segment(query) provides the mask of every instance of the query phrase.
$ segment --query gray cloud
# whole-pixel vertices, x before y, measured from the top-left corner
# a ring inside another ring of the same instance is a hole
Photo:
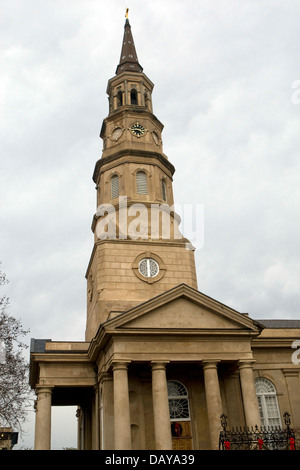
[[[11,312],[30,328],[32,337],[73,340],[84,340],[86,291],[84,278],[93,242],[90,227],[96,204],[92,175],[95,163],[101,155],[100,127],[108,112],[106,86],[118,63],[123,31],[125,6],[129,6],[131,22],[139,59],[145,72],[154,83],[154,112],[164,124],[164,151],[175,166],[174,192],[177,203],[202,203],[205,209],[204,245],[196,254],[199,290],[255,318],[298,318],[300,268],[299,253],[299,127],[300,105],[292,102],[293,82],[300,79],[298,55],[300,5],[293,1],[278,2],[244,1],[191,1],[187,7],[182,1],[144,2],[142,8],[135,2],[68,1],[52,2],[4,0],[2,7],[1,55],[3,80],[1,132],[0,213],[2,268],[11,280],[7,290],[11,300]]]

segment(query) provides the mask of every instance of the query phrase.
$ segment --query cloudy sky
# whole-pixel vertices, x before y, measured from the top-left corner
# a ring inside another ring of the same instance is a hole
[[[256,319],[300,319],[300,216],[300,158],[300,97],[299,28],[300,4],[298,0],[193,0],[186,2],[175,0],[58,0],[1,0],[1,83],[0,252],[1,268],[11,281],[4,291],[11,299],[10,312],[31,330],[26,340],[29,345],[31,337],[58,340],[84,340],[86,301],[85,274],[93,244],[91,221],[96,208],[95,187],[92,178],[95,162],[101,157],[102,143],[99,134],[102,122],[108,113],[106,82],[113,76],[119,60],[123,33],[125,7],[130,7],[130,20],[139,60],[146,74],[155,84],[153,95],[154,113],[164,124],[164,152],[175,166],[174,187],[175,200],[180,205],[192,203],[204,207],[204,244],[195,239],[198,286],[200,291]],[[63,425],[63,439],[56,429],[53,447],[76,445],[76,436]],[[33,447],[33,426],[29,425],[22,444]]]

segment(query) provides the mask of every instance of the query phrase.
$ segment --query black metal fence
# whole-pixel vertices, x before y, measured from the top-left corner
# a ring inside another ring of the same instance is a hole
[[[221,421],[221,425],[223,429],[220,433],[219,440],[219,449],[222,450],[296,450],[295,437],[295,433],[290,427],[290,415],[286,411],[283,416],[284,418],[285,428],[277,427],[265,427],[256,425],[255,427],[233,428],[227,430],[227,418],[224,414],[220,416]]]

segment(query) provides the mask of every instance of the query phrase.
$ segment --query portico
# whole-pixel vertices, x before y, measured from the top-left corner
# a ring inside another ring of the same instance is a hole
[[[259,417],[252,366],[253,361],[250,340],[261,332],[259,325],[248,318],[210,299],[184,284],[142,305],[143,313],[137,307],[104,323],[91,343],[81,344],[81,352],[77,343],[62,357],[57,354],[64,344],[45,342],[45,351],[35,355],[36,368],[39,363],[41,385],[37,385],[36,436],[36,448],[49,448],[51,427],[51,403],[74,403],[75,396],[80,410],[79,416],[85,423],[84,442],[80,441],[80,447],[124,450],[138,447],[165,450],[172,449],[172,440],[168,398],[168,379],[174,379],[188,384],[191,428],[193,448],[199,448],[199,441],[204,440],[208,448],[217,449],[220,426],[220,415],[225,412],[230,414],[228,407],[232,371],[238,374],[237,380],[240,385],[236,394],[236,400],[241,402],[240,422],[249,425],[259,422]],[[172,325],[156,326],[156,317],[162,315],[166,318],[170,317],[168,312],[172,310]],[[88,439],[88,428],[98,423],[97,438]],[[209,434],[199,435],[199,412],[204,430],[208,424]],[[149,448],[147,433],[151,427],[155,439]],[[182,330],[182,311],[189,312],[185,317],[186,328]],[[214,333],[210,324],[213,320]],[[113,401],[106,398],[113,395]]]

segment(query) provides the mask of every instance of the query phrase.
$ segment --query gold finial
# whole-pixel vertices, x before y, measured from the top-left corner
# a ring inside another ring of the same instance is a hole
[[[126,13],[125,16],[127,20],[129,17],[129,8],[126,8]]]

